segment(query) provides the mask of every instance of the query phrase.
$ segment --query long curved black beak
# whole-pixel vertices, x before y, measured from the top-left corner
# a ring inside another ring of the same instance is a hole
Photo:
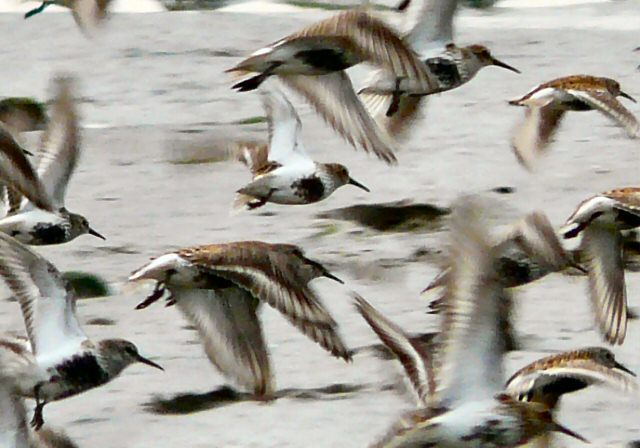
[[[633,97],[628,94],[624,92],[620,91],[619,95],[630,100],[635,103],[637,103],[637,102]]]
[[[553,431],[559,432],[568,436],[572,437],[585,443],[590,443],[588,440],[579,434],[564,426],[556,422],[553,422]]]
[[[636,377],[636,374],[632,371],[620,363],[616,362],[614,364],[614,368],[618,369],[631,375],[632,376]]]
[[[370,192],[370,190],[365,186],[356,181],[352,178],[350,176],[348,183],[348,184],[353,185],[357,187],[362,189],[367,192]]]
[[[492,66],[493,65],[498,66],[517,73],[520,74],[521,72],[517,69],[497,59],[493,58]]]
[[[103,239],[101,240],[106,240],[106,238],[102,235],[93,229],[91,228],[89,228],[88,232],[89,234],[97,237]]]
[[[43,3],[39,6],[25,13],[24,18],[26,19],[41,12],[48,6],[53,3],[49,1],[43,1]]]
[[[162,367],[154,362],[138,354],[136,359],[141,363],[145,364],[158,369],[164,371],[163,367]]]

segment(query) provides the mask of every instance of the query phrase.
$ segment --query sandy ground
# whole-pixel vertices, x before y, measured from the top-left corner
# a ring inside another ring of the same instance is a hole
[[[317,219],[317,213],[348,205],[406,199],[446,206],[463,193],[484,193],[496,222],[504,223],[536,208],[545,210],[554,224],[560,225],[581,199],[608,188],[639,184],[640,147],[597,113],[569,114],[550,154],[533,176],[521,169],[509,149],[508,134],[523,112],[505,103],[539,82],[558,76],[585,73],[615,77],[627,92],[640,98],[639,55],[630,51],[640,44],[638,29],[640,5],[634,0],[551,9],[496,9],[486,13],[463,11],[458,42],[487,44],[498,57],[522,70],[522,75],[490,67],[468,85],[430,100],[427,116],[399,156],[399,166],[392,168],[345,145],[294,96],[302,117],[306,147],[318,160],[344,162],[354,177],[372,189],[370,194],[347,186],[321,204],[288,208],[270,205],[258,213],[229,216],[233,192],[250,178],[243,167],[235,163],[177,164],[182,146],[194,147],[222,137],[264,137],[264,125],[234,126],[235,121],[262,114],[257,94],[234,94],[223,71],[251,51],[329,13],[321,11],[269,16],[223,13],[115,14],[98,40],[85,41],[68,14],[48,14],[25,21],[17,14],[0,15],[1,54],[0,95],[46,98],[49,78],[59,70],[72,71],[81,79],[84,154],[68,192],[68,208],[86,215],[94,227],[109,238],[105,243],[86,236],[64,246],[41,249],[62,270],[88,270],[105,276],[118,291],[129,272],[153,256],[181,246],[248,239],[296,243],[346,281],[345,287],[324,279],[314,284],[340,324],[347,344],[355,349],[377,340],[353,310],[349,294],[353,288],[410,331],[435,330],[437,318],[423,314],[427,302],[417,294],[438,270],[422,253],[437,254],[446,245],[446,232],[378,233],[347,223]],[[350,365],[333,359],[301,335],[270,308],[262,312],[279,387],[291,390],[290,397],[268,404],[237,400],[226,403],[216,391],[226,383],[204,356],[196,336],[176,310],[156,306],[140,312],[132,309],[147,294],[144,289],[79,303],[79,313],[84,323],[96,318],[113,319],[114,325],[85,325],[91,338],[126,337],[166,368],[165,374],[142,366],[130,367],[121,377],[106,386],[47,407],[48,424],[64,428],[82,447],[362,447],[383,433],[399,414],[413,405],[410,396],[391,387],[399,378],[397,365],[361,352]],[[507,373],[544,354],[601,343],[593,327],[583,278],[551,275],[518,291],[517,329],[524,349],[508,355]],[[605,390],[592,390],[566,399],[559,419],[598,445],[640,438],[637,398]],[[631,322],[626,343],[615,350],[620,361],[640,372],[640,326]],[[16,303],[0,300],[0,323],[6,331],[22,331],[23,325]],[[640,274],[627,273],[629,303],[639,306]],[[194,411],[175,398],[190,393],[205,410]],[[487,191],[498,186],[515,187],[515,194],[499,195]],[[182,409],[171,413],[157,413],[163,407]],[[637,115],[640,107],[627,102]]]

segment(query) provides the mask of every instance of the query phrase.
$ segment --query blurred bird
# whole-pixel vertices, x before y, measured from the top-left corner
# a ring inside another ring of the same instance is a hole
[[[597,325],[605,340],[612,344],[623,344],[626,335],[627,321],[627,303],[623,259],[623,245],[620,231],[640,227],[640,187],[629,187],[611,190],[589,198],[580,203],[561,230],[565,239],[573,238],[582,233],[581,248],[585,256],[589,280],[588,292],[595,312]]]
[[[259,74],[232,86],[242,92],[255,89],[270,76],[275,75],[288,86],[304,96],[329,125],[353,146],[374,154],[388,163],[395,162],[392,139],[375,124],[356,95],[345,69],[360,63],[367,62],[383,67],[392,75],[394,84],[399,89],[413,88],[426,89],[435,83],[424,69],[424,65],[391,29],[361,8],[344,12],[311,25],[268,46],[258,50],[226,72],[253,73]]]
[[[14,195],[7,216],[0,220],[0,232],[8,234],[25,244],[36,245],[59,244],[70,241],[83,234],[89,234],[105,240],[102,235],[92,229],[84,216],[69,212],[65,207],[65,196],[68,183],[79,159],[80,145],[77,114],[73,96],[72,79],[58,76],[54,81],[57,91],[50,122],[45,133],[42,137],[37,177],[34,178],[31,166],[24,156],[20,159],[17,154],[20,150],[15,148],[16,141],[0,134],[0,144],[15,156],[6,162],[6,176],[0,175],[0,180],[24,194],[26,198],[20,202],[19,196]],[[15,187],[18,178],[30,180],[19,187]]]
[[[273,88],[269,90],[262,90],[263,105],[267,114],[269,126],[269,145],[241,145],[236,148],[236,157],[245,163],[250,169],[253,175],[253,180],[238,191],[234,204],[235,209],[246,207],[251,210],[262,206],[268,202],[283,204],[309,204],[325,199],[341,186],[348,184],[353,185],[368,192],[368,188],[351,178],[346,166],[335,163],[320,163],[313,160],[308,156],[300,139],[301,124],[300,119],[292,105],[280,90]]]
[[[108,15],[108,9],[112,0],[44,0],[40,6],[27,12],[24,17],[27,19],[35,15],[40,13],[49,6],[56,5],[71,9],[74,20],[82,32],[88,37],[104,22]]]
[[[452,245],[450,255],[451,274],[445,295],[448,301],[442,322],[441,340],[437,354],[437,362],[408,339],[402,330],[379,313],[361,297],[356,297],[356,307],[378,336],[399,358],[418,398],[419,408],[406,414],[375,447],[402,448],[433,446],[475,447],[479,446],[512,447],[526,442],[549,431],[557,431],[584,441],[582,437],[554,421],[548,409],[539,403],[522,402],[503,392],[502,360],[504,352],[504,340],[498,328],[499,296],[506,293],[493,268],[495,262],[488,241],[488,235],[481,222],[481,212],[474,203],[465,203],[456,208],[452,221]]]
[[[458,87],[469,81],[484,67],[493,65],[519,73],[517,69],[495,58],[485,46],[478,44],[460,47],[453,43],[453,20],[459,0],[408,0],[399,5],[407,18],[408,30],[403,39],[406,45],[414,51],[424,63],[430,78],[434,80],[426,90],[411,88],[402,90],[395,87],[394,82],[388,71],[383,68],[372,73],[371,77],[365,82],[365,87],[359,91],[359,95],[369,112],[380,125],[396,138],[406,137],[408,129],[419,118],[421,109],[425,101],[424,96],[447,91]]]
[[[510,101],[508,104],[527,107],[524,120],[517,126],[512,142],[512,147],[519,162],[527,169],[532,169],[536,161],[548,147],[566,111],[585,111],[598,110],[618,125],[624,128],[630,138],[640,137],[640,124],[634,115],[618,101],[616,97],[621,96],[635,102],[634,98],[622,91],[618,82],[613,79],[586,75],[575,75],[555,79],[537,86],[521,97]]]

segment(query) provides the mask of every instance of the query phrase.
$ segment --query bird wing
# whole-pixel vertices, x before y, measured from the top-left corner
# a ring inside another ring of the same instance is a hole
[[[606,385],[625,392],[638,391],[638,384],[632,376],[604,366],[592,360],[586,359],[560,359],[561,353],[553,363],[548,363],[538,366],[536,361],[517,372],[507,381],[505,389],[508,394],[518,399],[526,397],[530,401],[543,401],[547,403],[555,403],[561,395],[585,388],[592,385]]]
[[[468,198],[455,208],[452,216],[450,260],[451,269],[445,295],[446,305],[443,309],[441,367],[438,377],[439,392],[444,403],[489,399],[502,389],[502,356],[505,350],[504,333],[499,330],[501,323],[500,315],[501,299],[506,293],[495,271],[488,233],[482,222],[482,210]]]
[[[26,418],[26,411],[24,401],[13,385],[4,381],[0,380],[0,446],[11,448],[27,448],[31,447],[29,433],[29,429]]]
[[[232,142],[227,148],[227,154],[228,158],[241,162],[248,167],[252,174],[256,174],[269,165],[268,157],[269,155],[269,145],[264,143],[249,141]]]
[[[274,391],[274,387],[269,357],[262,330],[257,314],[259,302],[248,292],[239,288],[226,288],[215,291],[200,289],[171,289],[178,308],[197,329],[203,341],[205,352],[213,364],[225,375],[233,378],[241,385],[253,391],[258,395],[269,395]]]
[[[51,198],[48,194],[46,189],[28,160],[23,150],[19,145],[11,134],[4,126],[0,124],[0,181],[8,187],[13,187],[26,197],[38,207],[50,211],[54,211],[54,206]]]
[[[236,245],[233,251],[222,251],[218,253],[207,252],[184,256],[203,270],[213,275],[229,280],[237,286],[247,291],[258,300],[266,302],[279,311],[296,327],[335,356],[350,359],[351,355],[343,343],[337,331],[337,324],[308,284],[311,278],[301,267],[301,261],[295,253],[277,249],[261,250]]]
[[[57,91],[48,127],[42,138],[40,149],[40,158],[38,166],[38,175],[57,208],[64,207],[64,200],[68,183],[78,161],[80,153],[80,144],[77,113],[73,97],[73,80],[68,77],[57,77],[54,81]]]
[[[386,116],[392,102],[392,95],[376,92],[376,88],[370,89],[366,87],[360,91],[358,95],[370,115],[378,125],[396,140],[406,139],[408,135],[408,131],[415,122],[421,116],[421,112],[426,100],[425,96],[401,96],[398,106],[398,110],[390,116]],[[390,77],[389,73],[382,70],[376,70],[365,84],[368,86],[374,86],[384,77]],[[388,81],[381,81],[385,83]]]
[[[304,38],[312,36],[321,36],[335,39],[342,47],[347,41],[349,47],[346,51],[351,51],[358,55],[360,59],[389,70],[396,77],[403,78],[418,90],[425,90],[435,85],[435,81],[425,69],[424,65],[415,52],[405,44],[403,40],[382,21],[361,9],[353,9],[341,13],[322,21],[315,23],[293,35],[288,39]]]
[[[604,193],[601,195],[617,201],[612,206],[616,208],[640,217],[640,187],[627,187],[618,189],[611,190]]]
[[[72,11],[73,17],[80,29],[87,37],[91,37],[93,32],[103,23],[107,16],[107,9],[112,0],[76,0],[73,4]]]
[[[354,147],[360,147],[367,152],[372,152],[379,158],[390,164],[397,161],[393,153],[394,144],[391,138],[384,130],[380,128],[368,113],[356,94],[347,73],[341,72],[336,72],[328,75],[312,76],[285,76],[279,77],[284,83],[302,95],[331,127]]]
[[[313,167],[314,163],[307,154],[300,140],[300,134],[302,125],[299,117],[293,106],[285,96],[281,90],[272,87],[268,89],[262,87],[261,94],[264,109],[267,115],[269,135],[269,147],[268,160],[271,162],[276,162],[282,165],[303,164]]]
[[[87,338],[77,319],[75,297],[71,291],[67,291],[65,282],[54,265],[27,247],[5,234],[0,234],[0,275],[20,304],[32,349],[39,363],[44,365],[59,360],[76,351]]]
[[[528,101],[524,119],[516,128],[512,141],[512,148],[519,162],[527,169],[531,171],[536,160],[542,155],[549,145],[563,118],[565,111],[559,107],[550,97],[548,100],[539,102]]]
[[[569,265],[574,264],[570,257],[564,249],[552,225],[545,214],[540,211],[530,213],[512,227],[511,229],[496,246],[495,250],[500,254],[500,248],[504,245],[515,243],[523,252],[533,259],[546,270],[554,272],[564,269]]]
[[[622,238],[616,226],[604,224],[594,221],[583,232],[581,247],[584,252],[589,280],[589,295],[595,312],[596,322],[604,338],[611,344],[622,344],[625,338],[627,323],[627,305],[622,252]]]
[[[606,90],[583,90],[569,89],[567,92],[582,101],[601,112],[611,120],[624,128],[628,135],[633,138],[640,137],[640,124],[635,116],[615,97]]]
[[[355,304],[358,311],[387,348],[398,358],[422,405],[426,405],[433,400],[436,390],[435,378],[432,363],[430,356],[418,343],[414,343],[408,335],[397,325],[386,318],[374,308],[361,296],[355,294]]]
[[[458,0],[413,0],[410,4],[405,14],[407,15],[408,32],[404,38],[406,43],[423,58],[435,48],[444,48],[445,45],[453,42],[453,20],[458,4]]]

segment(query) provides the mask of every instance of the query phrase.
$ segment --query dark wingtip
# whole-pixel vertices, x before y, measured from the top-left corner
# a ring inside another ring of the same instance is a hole
[[[324,277],[331,279],[341,284],[345,284],[344,281],[327,271],[326,270],[323,274]]]

